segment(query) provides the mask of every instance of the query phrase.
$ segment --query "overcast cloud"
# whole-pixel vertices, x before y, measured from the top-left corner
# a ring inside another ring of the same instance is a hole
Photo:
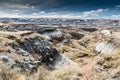
[[[119,18],[120,10],[120,1],[118,0],[0,0],[0,17],[27,17],[36,18],[40,17],[57,18],[112,18]]]

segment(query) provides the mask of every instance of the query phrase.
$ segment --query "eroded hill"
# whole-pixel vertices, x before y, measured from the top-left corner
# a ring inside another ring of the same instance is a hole
[[[120,50],[119,52],[120,44],[120,30],[116,28],[78,28],[74,29],[73,27],[59,28],[44,27],[40,27],[36,25],[24,25],[20,24],[22,25],[14,25],[10,26],[6,25],[1,27],[0,36],[0,60],[1,74],[0,72],[1,79],[6,77],[6,80],[8,80],[13,77],[13,80],[21,79],[25,80],[29,79],[30,80],[42,80],[40,79],[47,80],[119,80],[120,78],[120,66],[119,68],[120,62]],[[7,77],[11,77],[9,78],[7,79]]]

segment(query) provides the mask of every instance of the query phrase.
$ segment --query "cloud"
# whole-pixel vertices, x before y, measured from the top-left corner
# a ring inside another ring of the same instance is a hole
[[[120,5],[116,5],[115,8],[116,9],[120,9]]]
[[[112,15],[111,18],[113,18],[120,19],[120,15]]]
[[[16,3],[18,4],[8,3],[0,3],[0,8],[3,9],[20,9],[24,10],[29,9],[35,9],[35,6],[32,6],[28,4],[23,5],[25,4],[20,4]]]
[[[35,15],[34,16],[42,17],[53,18],[96,18],[100,17],[99,13],[100,14],[104,12],[109,10],[107,9],[98,9],[96,10],[86,11],[81,13],[77,12],[79,13],[75,13],[63,12],[65,13],[61,12],[49,12],[51,13],[42,12],[38,13]],[[43,16],[38,16],[38,15],[42,15]]]
[[[79,19],[77,18],[81,19],[82,17],[83,19],[87,18],[85,19],[90,18],[115,18],[120,17],[120,15],[113,15],[109,16],[101,15],[108,11],[108,9],[100,9],[88,11],[82,12],[76,12],[78,13],[74,12],[73,13],[67,12],[53,12],[39,11],[38,12],[34,11],[33,12],[27,11],[31,13],[26,13],[26,10],[22,9],[24,10],[15,9],[11,11],[0,11],[0,17],[16,18],[73,18],[77,19],[75,18]]]
[[[0,12],[0,17],[6,17],[10,18],[19,17],[17,16],[22,15],[18,12],[17,12],[13,14],[9,14],[5,12],[1,11]]]
[[[62,1],[60,0],[0,0],[0,7],[4,6],[4,7],[8,6],[10,8],[23,8],[36,7],[40,9],[52,9],[57,7],[55,6],[59,6],[60,3],[58,3]]]
[[[119,8],[120,8],[120,5],[117,5],[114,7]]]
[[[103,11],[107,11],[103,9],[96,9],[98,10],[94,10],[83,12],[83,17],[96,16],[98,17],[100,13],[105,12]]]
[[[17,10],[15,10],[9,13],[4,11],[0,11],[0,17],[4,17],[13,18],[76,18],[75,15],[76,14],[69,13],[55,12],[48,12],[48,13],[44,11],[41,11],[37,13],[38,12],[34,12],[30,14],[28,14],[23,11]],[[79,15],[76,17],[81,17]]]
[[[13,4],[15,5],[10,5],[6,6],[9,8],[16,9],[30,9],[30,8],[34,9],[36,7],[32,6],[26,5],[17,4]]]

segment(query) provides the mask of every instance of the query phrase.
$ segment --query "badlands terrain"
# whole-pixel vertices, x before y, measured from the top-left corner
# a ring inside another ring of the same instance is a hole
[[[1,23],[0,26],[0,80],[120,80],[120,32],[120,28],[108,28],[104,27],[98,28],[89,28],[67,27],[42,27],[36,24],[13,24]]]

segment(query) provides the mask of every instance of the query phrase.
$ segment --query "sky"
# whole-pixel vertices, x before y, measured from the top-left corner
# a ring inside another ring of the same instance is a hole
[[[120,19],[120,0],[0,0],[0,17],[5,17],[26,18],[115,18]]]

